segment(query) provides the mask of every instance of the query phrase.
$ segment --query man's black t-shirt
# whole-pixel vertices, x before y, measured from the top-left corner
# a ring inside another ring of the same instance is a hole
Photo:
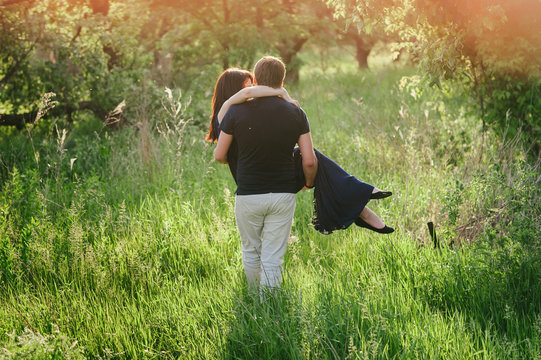
[[[229,109],[220,125],[222,131],[233,136],[237,143],[238,149],[237,180],[237,195],[248,195],[270,193],[296,193],[297,189],[295,178],[295,165],[292,153],[299,136],[310,131],[308,121],[303,110],[278,97],[262,97],[233,106]]]

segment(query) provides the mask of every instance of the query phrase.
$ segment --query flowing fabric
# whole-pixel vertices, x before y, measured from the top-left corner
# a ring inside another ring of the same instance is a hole
[[[315,181],[314,196],[314,212],[312,222],[315,229],[324,234],[329,234],[336,230],[347,228],[356,220],[370,199],[374,186],[363,182],[349,174],[333,161],[314,148],[318,164],[318,169]],[[298,191],[304,186],[305,182],[302,166],[302,159],[299,148],[295,148],[294,153]]]

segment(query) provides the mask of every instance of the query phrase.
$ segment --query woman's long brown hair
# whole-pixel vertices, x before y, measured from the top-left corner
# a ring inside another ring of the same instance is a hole
[[[214,88],[214,93],[212,101],[212,114],[208,133],[206,137],[207,141],[215,142],[218,138],[217,119],[218,114],[225,101],[243,88],[246,80],[249,79],[253,82],[253,75],[248,71],[235,68],[226,69],[219,77]]]

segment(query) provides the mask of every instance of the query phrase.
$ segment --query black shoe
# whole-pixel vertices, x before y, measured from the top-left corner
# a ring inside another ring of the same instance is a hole
[[[394,229],[385,225],[383,228],[379,229],[376,228],[370,225],[360,218],[360,217],[355,220],[355,224],[360,227],[363,227],[379,233],[386,234],[388,234],[394,232]]]
[[[392,192],[390,191],[379,191],[375,193],[373,193],[371,194],[370,199],[382,199],[388,197],[392,195]]]

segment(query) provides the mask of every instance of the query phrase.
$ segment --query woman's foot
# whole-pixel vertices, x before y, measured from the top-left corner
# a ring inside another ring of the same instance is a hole
[[[392,195],[392,192],[390,191],[383,191],[374,187],[373,191],[370,197],[370,199],[382,199],[388,197]]]
[[[365,207],[362,211],[357,219],[356,218],[355,225],[366,228],[379,233],[391,233],[395,230],[387,226],[382,221],[372,210],[367,207]]]
[[[366,228],[376,232],[384,234],[388,234],[394,232],[394,229],[386,225],[385,224],[383,228],[376,228],[370,225],[360,218],[357,218],[355,222],[357,226]]]

